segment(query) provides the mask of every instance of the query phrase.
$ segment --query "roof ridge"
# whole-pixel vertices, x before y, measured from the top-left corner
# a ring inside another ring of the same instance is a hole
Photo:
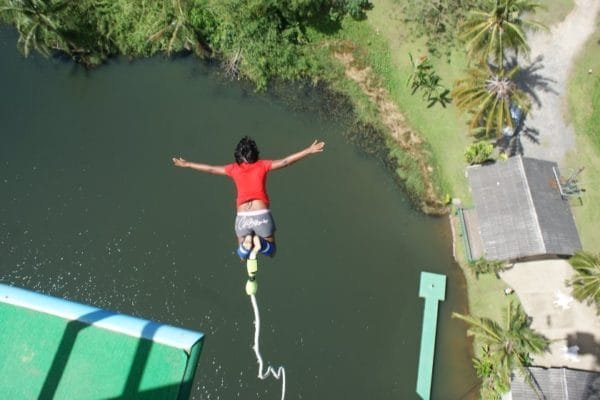
[[[535,231],[540,242],[542,246],[543,253],[547,252],[546,246],[541,229],[541,227],[537,212],[535,203],[533,199],[527,175],[525,172],[523,157],[519,155],[518,160],[518,167],[523,179],[523,181],[526,187],[526,197],[530,205],[530,209],[534,220],[536,221]]]

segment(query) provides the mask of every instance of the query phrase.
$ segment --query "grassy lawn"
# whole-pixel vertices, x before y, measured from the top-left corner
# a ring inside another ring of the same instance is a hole
[[[600,18],[596,26],[596,30],[583,49],[579,57],[575,62],[568,85],[568,109],[570,121],[574,124],[576,133],[576,145],[577,151],[572,154],[568,155],[567,161],[570,168],[586,167],[580,178],[581,185],[586,191],[583,197],[583,205],[573,207],[576,222],[583,244],[584,249],[596,253],[600,253],[600,230],[597,225],[600,220],[600,43]]]
[[[396,0],[372,0],[374,7],[368,13],[367,24],[347,19],[342,22],[342,29],[337,33],[336,40],[352,42],[356,45],[360,60],[371,67],[380,81],[380,85],[386,89],[411,126],[426,141],[431,152],[432,165],[436,171],[438,182],[444,192],[459,198],[468,206],[471,202],[464,171],[466,165],[463,154],[466,146],[474,140],[466,134],[466,118],[451,104],[444,108],[438,105],[429,108],[419,94],[412,95],[406,83],[409,75],[412,71],[409,54],[416,58],[427,54],[423,41],[411,39],[409,31],[402,19],[400,3]],[[467,281],[470,313],[500,321],[503,310],[512,296],[505,296],[503,290],[507,284],[493,275],[480,275],[478,279],[469,270],[464,258],[462,246],[457,245],[457,257]],[[594,232],[593,224],[600,210],[600,195],[589,188],[586,197],[587,204],[594,202],[599,207],[581,207],[575,211],[586,248],[594,245],[600,249],[600,233]],[[350,96],[361,119],[380,127],[376,109],[354,83],[344,79],[332,79],[334,88]],[[451,88],[455,80],[462,76],[466,63],[464,56],[457,50],[448,64],[445,58],[431,60],[445,87]],[[573,7],[573,0],[550,0],[545,3],[547,8],[534,17],[548,26],[561,21]],[[600,169],[590,167],[586,172],[586,179],[593,179],[600,183],[600,176],[594,173]],[[331,72],[339,77],[344,73],[338,65],[332,65]],[[579,63],[582,79],[589,78],[586,67]],[[588,155],[593,162],[600,162],[595,151]],[[595,55],[598,73],[600,73],[600,58],[596,51]],[[327,57],[329,51],[324,44],[323,56]],[[587,86],[575,82],[577,88]],[[583,143],[585,151],[591,149]]]
[[[428,108],[426,101],[422,99],[419,93],[412,95],[406,83],[412,69],[408,54],[412,54],[415,59],[422,55],[427,55],[422,41],[414,41],[409,39],[409,33],[402,19],[399,3],[393,0],[374,0],[374,7],[368,14],[369,30],[361,32],[356,29],[349,30],[354,40],[362,42],[372,40],[374,35],[388,47],[387,52],[371,52],[371,62],[375,70],[382,78],[384,85],[411,125],[427,142],[432,152],[432,156],[445,192],[462,199],[469,198],[466,180],[464,176],[465,161],[463,156],[464,150],[471,140],[465,133],[466,127],[464,119],[452,103],[445,108],[438,105]],[[465,65],[465,59],[456,55],[449,64],[444,60],[432,59],[445,87],[451,88],[454,81],[460,74]]]
[[[435,171],[436,186],[441,187],[440,194],[460,198],[466,206],[472,204],[464,172],[466,165],[463,154],[465,149],[473,140],[466,132],[466,116],[460,114],[453,103],[444,108],[437,104],[428,109],[426,101],[422,99],[419,93],[412,95],[406,83],[412,70],[409,54],[416,58],[427,54],[423,41],[410,38],[410,33],[403,20],[401,12],[401,3],[397,0],[373,0],[373,9],[368,12],[367,24],[347,18],[342,23],[342,29],[338,32],[337,39],[351,41],[357,45],[363,61],[370,66],[381,80],[381,84],[388,92],[406,118],[411,127],[425,140],[431,153],[430,162]],[[334,79],[336,89],[346,93],[352,98],[361,119],[378,126],[378,118],[376,109],[354,84]],[[445,58],[432,58],[436,72],[441,76],[444,87],[451,88],[454,82],[462,76],[466,63],[464,55],[459,51],[455,51],[449,63]],[[553,0],[546,2],[546,8],[538,13],[535,18],[548,25],[564,19],[573,6],[573,0]]]
[[[435,183],[440,189],[440,195],[448,194],[462,199],[469,198],[466,180],[464,176],[465,161],[463,155],[464,150],[471,140],[465,133],[466,121],[452,104],[444,108],[438,105],[429,108],[419,93],[412,95],[406,83],[412,68],[409,58],[409,52],[416,58],[424,54],[422,43],[407,41],[408,33],[399,13],[399,6],[392,0],[375,0],[373,9],[369,11],[366,25],[363,21],[355,21],[349,18],[343,20],[341,29],[336,36],[336,40],[353,42],[357,47],[355,53],[361,61],[370,66],[380,81],[380,85],[387,90],[391,98],[403,114],[411,128],[417,132],[425,141],[430,154],[430,164],[434,169]],[[376,110],[352,83],[338,81],[333,79],[334,88],[348,94],[353,100],[360,118],[377,126],[379,117]],[[455,57],[451,64],[441,60],[433,59],[444,86],[450,88],[464,66],[465,60],[460,57]]]

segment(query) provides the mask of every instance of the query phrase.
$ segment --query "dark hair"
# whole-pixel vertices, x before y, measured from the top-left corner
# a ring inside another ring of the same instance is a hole
[[[244,162],[251,163],[258,161],[259,157],[259,151],[256,144],[254,140],[247,136],[244,136],[239,142],[236,147],[234,154],[235,159],[237,164],[240,164]]]

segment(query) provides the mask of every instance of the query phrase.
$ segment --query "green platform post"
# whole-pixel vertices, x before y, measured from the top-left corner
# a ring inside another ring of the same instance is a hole
[[[429,400],[431,388],[435,347],[438,307],[438,301],[444,301],[445,297],[446,276],[444,275],[425,272],[421,272],[419,296],[425,299],[422,331],[416,393],[424,400]]]

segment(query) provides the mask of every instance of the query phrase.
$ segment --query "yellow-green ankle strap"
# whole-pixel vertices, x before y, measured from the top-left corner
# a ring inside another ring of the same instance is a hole
[[[250,276],[254,276],[257,272],[258,268],[258,264],[256,259],[248,259],[247,262],[247,267],[248,275]]]

